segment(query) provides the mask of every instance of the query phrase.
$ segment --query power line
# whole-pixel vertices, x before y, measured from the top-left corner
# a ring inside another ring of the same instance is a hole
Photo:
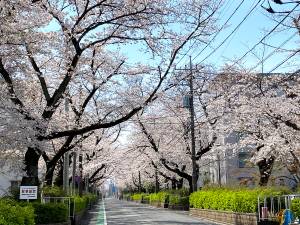
[[[250,72],[257,68],[259,65],[263,63],[271,57],[279,50],[291,40],[299,33],[297,32],[294,33],[287,39],[283,42],[271,52],[264,58],[249,70],[248,72]]]
[[[237,60],[236,60],[234,64],[230,66],[232,67],[238,63],[240,61],[246,57],[246,55],[247,55],[255,49],[259,44],[263,43],[264,40],[272,33],[283,23],[285,19],[287,19],[290,14],[298,7],[300,3],[298,3],[293,9],[282,18],[282,20],[278,22],[276,26],[272,29],[258,42],[250,49],[241,57]]]
[[[204,30],[208,25],[210,20],[217,11],[218,10],[220,6],[223,1],[224,0],[220,0],[218,6],[217,6],[215,11],[208,16],[208,21],[207,25],[202,28],[200,33],[202,33]],[[177,63],[178,64],[182,61],[185,56],[187,56],[188,53],[193,47],[197,41],[194,41],[187,51],[185,53],[179,60]],[[207,19],[206,17],[205,21]]]
[[[235,33],[246,20],[254,10],[259,4],[262,0],[259,0],[246,15],[243,19],[235,28],[222,42],[207,55],[204,59],[199,62],[199,64],[203,63],[203,62],[216,52],[221,46],[223,46],[224,43]],[[192,59],[194,60],[201,54],[197,54],[199,55],[197,55]]]
[[[193,60],[199,56],[208,46],[209,48],[209,46],[216,38],[220,33],[220,31],[224,29],[224,28],[227,24],[232,18],[242,5],[243,4],[245,0],[242,0],[238,6],[237,6],[233,12],[221,27],[216,33],[213,37],[206,45],[193,59]]]
[[[281,62],[271,69],[268,73],[269,74],[270,74],[276,70],[278,68],[284,64],[292,58],[298,53],[300,52],[300,50],[298,50],[294,52],[289,56]]]

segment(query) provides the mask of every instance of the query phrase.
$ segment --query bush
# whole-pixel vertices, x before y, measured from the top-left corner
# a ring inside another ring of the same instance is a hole
[[[11,200],[2,200],[4,199],[0,200],[0,225],[33,225],[35,224],[34,219],[34,209],[30,206],[22,206],[18,205],[18,203]]]
[[[143,193],[142,196],[142,203],[150,203],[150,195],[148,194]]]
[[[132,200],[137,201],[141,201],[142,199],[142,194],[134,194],[131,196]]]
[[[196,192],[192,193],[190,196],[190,206],[194,208],[219,210],[236,212],[253,213],[257,211],[258,197],[271,196],[277,196],[289,193],[286,189],[277,189],[269,188],[265,189],[261,188],[253,189],[240,189],[218,188],[213,188],[211,189],[206,189]]]
[[[35,222],[38,224],[42,224],[57,223],[64,222],[68,221],[68,215],[69,215],[68,211],[68,207],[66,204],[62,203],[44,203],[46,204],[38,203],[33,203],[32,205],[34,209],[36,215]]]
[[[294,212],[295,216],[296,217],[300,218],[300,199],[298,198],[294,199],[293,198],[291,206],[291,210]]]
[[[189,203],[189,196],[184,196],[174,195],[170,195],[169,198],[169,205],[176,205],[181,206],[188,205]]]
[[[81,196],[76,196],[74,197],[75,209],[75,213],[77,214],[81,212],[87,208],[88,204],[88,198],[84,196],[80,197]],[[73,209],[73,206],[70,207]]]
[[[166,192],[158,192],[157,195],[158,195],[158,199],[160,203],[165,203],[169,196],[170,195]]]
[[[97,198],[97,196],[92,194],[88,194],[86,195],[81,196],[83,197],[78,196],[74,196],[74,202],[71,203],[71,209],[73,209],[73,205],[75,201],[75,212],[76,214],[81,212],[85,210],[88,206],[88,205],[93,203],[96,202]]]
[[[44,188],[43,186],[42,192],[43,190],[43,195],[49,197],[62,197],[66,196],[66,192],[61,188],[57,186],[45,186]]]
[[[159,202],[159,198],[158,193],[153,193],[149,195],[149,198],[151,203],[158,203]]]
[[[166,196],[166,200],[167,198],[169,202],[169,208],[178,209],[183,209],[187,210],[189,207],[189,190],[187,189],[180,189],[178,190],[172,190],[168,191],[168,193]]]
[[[182,197],[189,196],[190,193],[188,189],[184,188],[180,189],[174,190],[168,190],[167,193],[171,195],[175,195],[182,196]]]

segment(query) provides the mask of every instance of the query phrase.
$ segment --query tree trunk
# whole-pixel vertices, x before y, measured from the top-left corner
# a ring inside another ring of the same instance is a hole
[[[275,159],[272,155],[271,157],[267,159],[265,158],[257,163],[257,165],[259,168],[260,178],[259,185],[262,186],[267,186],[269,179],[270,178],[274,163]]]
[[[63,186],[63,162],[61,159],[59,162],[59,168],[57,176],[54,183],[56,186],[61,186],[59,187]]]
[[[193,191],[193,186],[192,177],[188,179],[189,187],[189,189],[190,195]]]
[[[38,162],[41,155],[40,156],[39,152],[37,148],[28,147],[27,151],[25,154],[25,158],[24,162],[25,166],[26,176],[23,176],[22,180],[21,185],[26,186],[39,186],[38,171]]]
[[[47,185],[51,186],[53,182],[53,178],[54,174],[55,166],[47,166],[47,169],[45,177],[45,181]]]
[[[176,179],[172,179],[171,182],[172,190],[176,190],[176,186],[177,180]]]
[[[178,189],[182,189],[183,187],[183,178],[180,178],[178,182],[177,183],[177,187]]]

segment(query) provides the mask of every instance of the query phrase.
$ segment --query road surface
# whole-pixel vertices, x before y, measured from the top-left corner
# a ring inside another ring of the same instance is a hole
[[[146,205],[139,204],[132,202],[122,201],[115,199],[106,199],[97,205],[90,211],[82,224],[87,225],[216,225],[213,223],[207,222],[200,219],[194,218],[188,215],[188,212],[176,211],[165,209],[161,209],[153,207]]]

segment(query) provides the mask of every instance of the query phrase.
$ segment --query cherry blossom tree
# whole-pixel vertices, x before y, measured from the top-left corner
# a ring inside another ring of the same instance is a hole
[[[259,184],[263,186],[267,185],[272,172],[275,161],[286,162],[295,160],[296,153],[299,143],[299,138],[297,132],[286,125],[298,120],[296,115],[299,109],[295,101],[294,92],[298,92],[297,77],[290,76],[290,74],[252,74],[240,72],[231,74],[220,74],[220,78],[223,86],[227,91],[226,100],[231,105],[228,105],[228,112],[222,127],[224,133],[236,132],[240,134],[240,142],[235,144],[236,149],[243,147],[250,147],[254,152],[251,160],[259,167],[260,179]]]
[[[215,13],[221,1],[137,1],[105,1],[88,0],[74,1],[47,0],[33,1],[25,0],[17,1],[0,8],[11,17],[1,17],[1,31],[7,38],[1,40],[0,47],[1,51],[0,60],[1,87],[9,98],[9,107],[4,109],[12,111],[31,129],[30,136],[14,134],[24,145],[25,161],[27,177],[23,179],[23,183],[37,184],[38,166],[38,161],[41,155],[45,161],[49,171],[53,170],[59,158],[73,146],[97,130],[113,127],[131,118],[144,107],[152,102],[163,85],[178,57],[188,43],[195,41],[196,46],[206,39],[214,29]],[[49,158],[47,151],[52,141],[60,142],[61,146],[53,157]],[[134,56],[138,51],[150,60],[135,60]],[[134,47],[130,55],[127,50],[130,45]],[[64,107],[64,98],[67,102]]]
[[[182,107],[182,99],[186,92],[186,87],[180,85],[176,89],[172,89],[172,93],[167,92],[157,100],[156,104],[151,107],[144,110],[143,114],[138,116],[135,120],[137,131],[131,135],[134,139],[132,143],[132,148],[136,150],[148,158],[148,163],[150,163],[160,176],[174,183],[174,187],[182,187],[183,179],[187,182],[192,192],[192,177],[191,172],[192,168],[191,159],[192,156],[190,144],[190,134],[189,110]],[[195,126],[197,135],[196,140],[196,145],[197,177],[199,177],[199,171],[203,157],[209,157],[209,152],[214,149],[217,142],[218,132],[216,125],[219,118],[223,116],[222,104],[215,104],[214,102],[221,94],[220,92],[216,93],[211,83],[213,76],[211,72],[206,71],[198,74],[195,80],[195,91],[197,98],[195,100],[196,122]]]

